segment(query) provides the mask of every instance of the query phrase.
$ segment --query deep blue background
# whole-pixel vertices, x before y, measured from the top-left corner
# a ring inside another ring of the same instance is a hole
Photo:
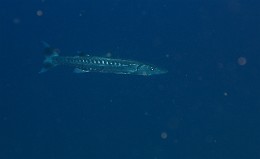
[[[169,159],[173,158],[184,159],[192,158],[231,159],[245,158],[256,159],[260,158],[260,58],[260,0],[219,0],[215,1],[201,0],[77,0],[39,0],[35,1],[9,0],[1,0],[0,5],[0,105],[0,159],[7,159],[76,159],[88,158],[93,159]],[[108,53],[115,57],[145,61],[167,69],[169,73],[165,75],[148,77],[93,73],[85,74],[72,74],[73,69],[58,67],[40,75],[37,73],[42,66],[43,59],[41,41],[43,40],[60,49],[62,55],[74,56],[79,49],[92,55],[103,56]],[[247,62],[243,67],[236,62],[241,57],[247,58]],[[42,17],[35,14],[39,10],[43,12]],[[161,137],[162,133],[168,134],[166,140]]]

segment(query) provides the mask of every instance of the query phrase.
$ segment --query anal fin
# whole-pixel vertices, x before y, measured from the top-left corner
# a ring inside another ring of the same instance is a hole
[[[78,69],[80,68],[75,68],[73,72],[76,73],[85,73],[90,72],[88,70]]]

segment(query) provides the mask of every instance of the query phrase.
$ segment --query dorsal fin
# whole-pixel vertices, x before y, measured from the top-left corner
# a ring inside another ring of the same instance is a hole
[[[42,44],[43,44],[45,48],[44,49],[44,55],[48,56],[55,55],[53,54],[57,55],[59,54],[59,53],[58,49],[56,49],[50,46],[47,42],[43,41],[42,40]]]

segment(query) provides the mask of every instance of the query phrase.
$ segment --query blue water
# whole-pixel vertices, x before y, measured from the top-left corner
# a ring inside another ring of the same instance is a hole
[[[260,2],[256,0],[220,0],[216,1],[196,0],[109,0],[40,0],[34,1],[0,0],[0,69],[1,73],[0,84],[0,159],[155,159],[246,159],[260,159],[260,74],[259,70],[260,50]],[[149,77],[93,73],[81,74],[74,74],[72,68],[58,67],[43,74],[38,74],[44,58],[42,40],[46,41],[59,50],[61,55],[74,56],[79,51],[83,51],[91,55],[102,56],[109,54],[116,58],[132,59],[153,64],[168,70],[168,74]]]

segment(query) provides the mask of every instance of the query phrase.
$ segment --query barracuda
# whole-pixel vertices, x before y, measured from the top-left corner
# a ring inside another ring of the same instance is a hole
[[[45,72],[51,68],[60,65],[65,65],[73,67],[75,73],[83,73],[90,72],[109,73],[120,74],[141,75],[146,76],[162,74],[166,73],[167,71],[151,65],[136,61],[132,60],[117,59],[111,58],[93,56],[80,54],[79,56],[59,56],[59,55],[58,51],[45,42],[43,42],[45,49],[44,51],[45,59],[43,63],[43,67],[41,71],[38,73],[42,73]]]

